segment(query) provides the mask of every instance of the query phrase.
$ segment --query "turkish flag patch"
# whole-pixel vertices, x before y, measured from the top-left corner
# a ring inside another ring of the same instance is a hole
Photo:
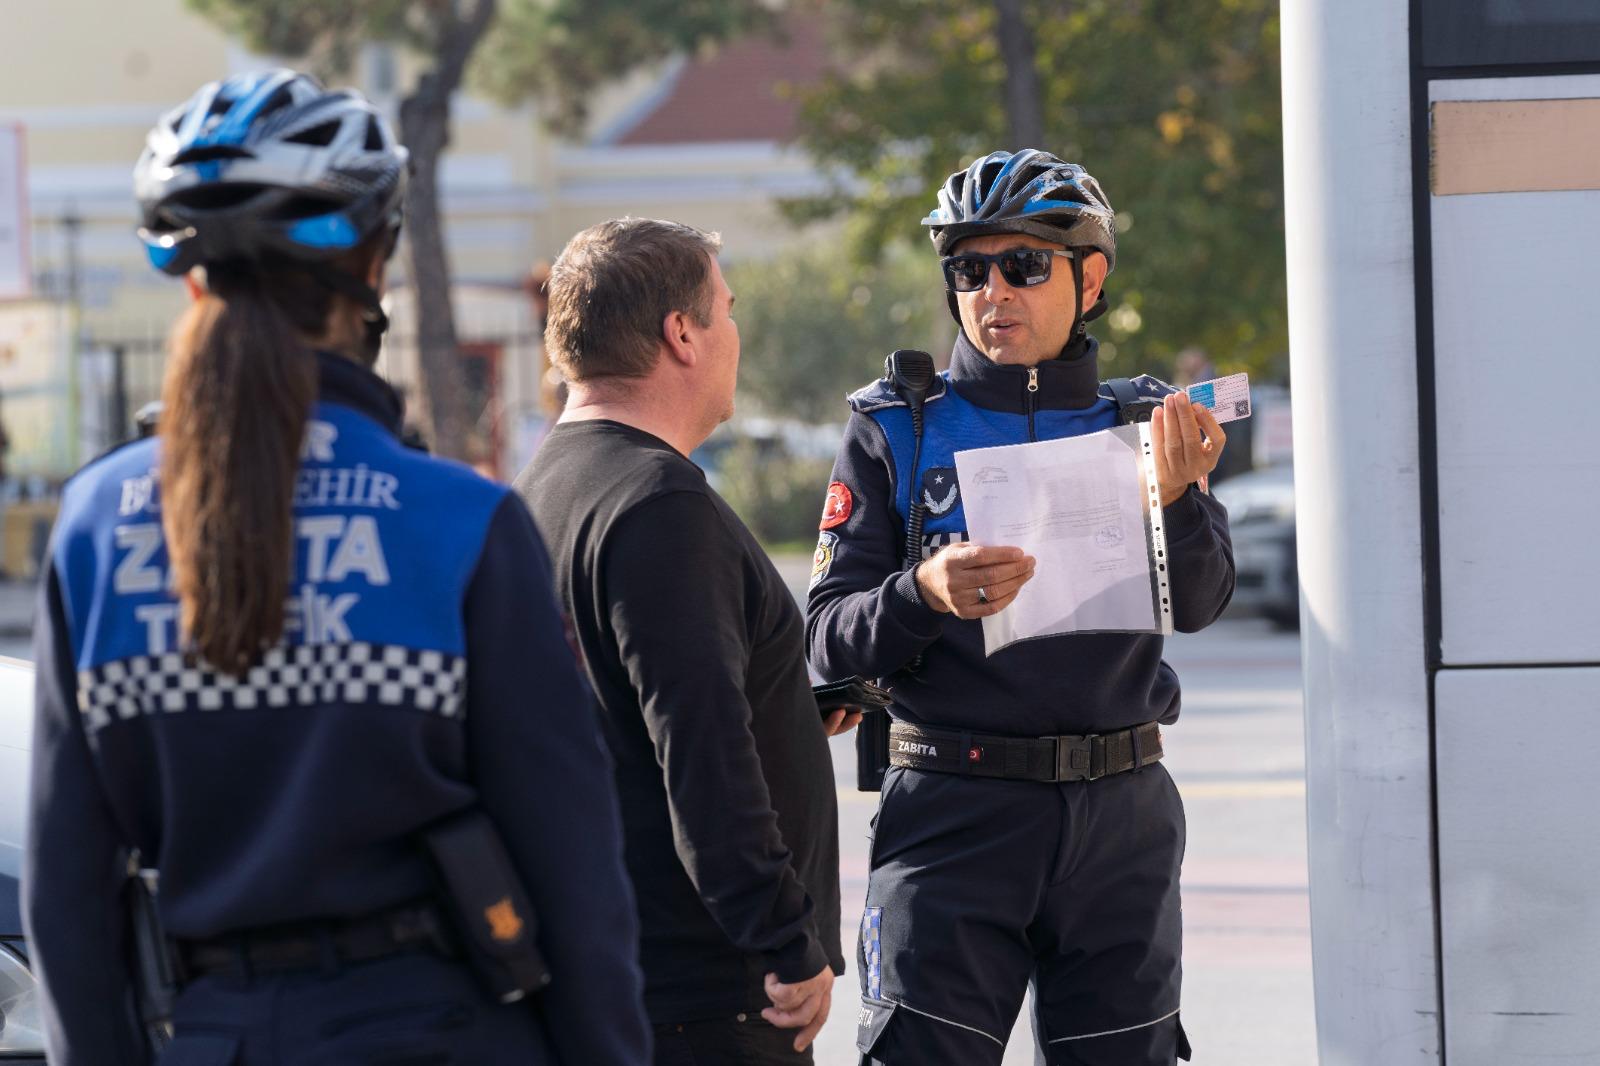
[[[847,521],[851,513],[853,500],[851,492],[846,485],[840,482],[831,482],[828,487],[827,496],[819,527],[820,530],[827,530],[838,526]]]

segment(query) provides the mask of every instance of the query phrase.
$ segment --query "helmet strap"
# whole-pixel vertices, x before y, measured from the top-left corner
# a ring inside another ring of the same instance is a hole
[[[1075,315],[1068,345],[1075,345],[1084,339],[1086,332],[1086,321],[1083,311],[1083,290],[1082,249],[1075,249],[1070,261],[1074,287],[1074,299]]]
[[[390,323],[377,292],[362,281],[347,273],[324,263],[312,262],[304,264],[304,269],[323,286],[354,301],[360,306],[364,325],[363,353],[369,363],[376,362],[383,337]]]

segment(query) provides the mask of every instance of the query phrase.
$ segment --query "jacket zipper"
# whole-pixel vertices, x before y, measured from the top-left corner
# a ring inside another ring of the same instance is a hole
[[[1035,414],[1037,402],[1037,394],[1039,390],[1037,367],[1029,367],[1028,372],[1028,379],[1026,387],[1025,404],[1027,418],[1029,441],[1037,441],[1035,429]]]

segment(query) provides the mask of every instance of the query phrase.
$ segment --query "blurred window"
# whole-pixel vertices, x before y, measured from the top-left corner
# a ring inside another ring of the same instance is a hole
[[[1600,62],[1600,4],[1592,0],[1421,0],[1423,65],[1430,67],[1518,66],[1544,64]]]

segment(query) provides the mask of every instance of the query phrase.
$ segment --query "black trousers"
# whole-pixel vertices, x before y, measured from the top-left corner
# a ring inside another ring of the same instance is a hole
[[[655,1026],[655,1047],[654,1066],[809,1066],[813,1061],[812,1051],[796,1052],[792,1044],[800,1030],[777,1028],[766,1021],[756,1012],[731,1017]]]
[[[1179,1017],[1181,922],[1178,885],[1186,832],[1181,801],[1167,772],[1159,764],[1092,782],[1041,784],[892,768],[886,779],[874,830],[869,886],[858,954],[864,992],[857,1039],[862,1066],[1000,1066],[1006,1040],[1030,983],[1035,1001],[1034,1029],[1040,1066],[1169,1066],[1190,1055]]]

